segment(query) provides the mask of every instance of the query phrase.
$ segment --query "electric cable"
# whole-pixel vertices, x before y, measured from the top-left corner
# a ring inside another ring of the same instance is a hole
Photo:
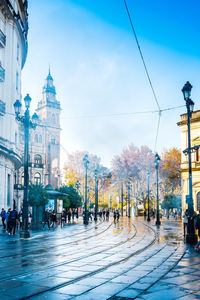
[[[161,109],[153,86],[147,66],[145,62],[143,54],[139,43],[135,29],[130,14],[126,1],[127,0],[124,0],[124,3],[126,10],[131,26],[134,37],[136,42],[141,59],[149,82],[154,98],[158,108],[158,113],[159,117],[158,120],[158,124],[156,133],[155,144],[155,152],[156,152],[158,136],[159,132],[160,123],[161,113]]]

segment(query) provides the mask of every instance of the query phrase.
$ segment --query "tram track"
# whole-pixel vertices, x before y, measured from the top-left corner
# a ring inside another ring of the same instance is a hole
[[[85,259],[92,256],[99,254],[103,254],[102,253],[117,247],[121,245],[122,245],[127,242],[131,239],[135,237],[137,230],[135,230],[134,235],[124,241],[118,243],[113,245],[113,246],[107,248],[89,255],[86,255],[79,257],[76,259],[65,262],[64,262],[57,264],[52,264],[48,266],[46,266],[45,270],[46,270],[62,266],[75,262],[79,261],[80,260]],[[38,267],[34,272],[33,268],[31,272],[25,272],[22,274],[18,274],[17,276],[23,276],[35,273],[42,271],[43,270],[38,271]],[[15,278],[16,276],[15,274],[14,276],[10,276],[4,277],[4,278],[0,280],[0,282]],[[133,224],[132,225],[135,229],[135,225]],[[94,247],[90,248],[93,249],[93,248]],[[91,250],[89,249],[88,249],[86,250]]]
[[[95,237],[100,235],[104,233],[108,230],[109,230],[113,223],[112,221],[107,228],[103,230],[90,236],[85,237],[85,238],[73,241],[60,244],[57,244],[56,247],[62,247],[66,245],[72,244],[76,244],[84,240],[87,240]],[[23,253],[18,253],[20,254],[14,253],[12,257],[11,255],[1,256],[1,260],[3,258],[10,258],[14,257],[14,258],[26,255],[28,255],[28,252],[24,251]],[[62,240],[66,238],[69,238],[73,236],[73,237],[75,236],[71,235],[69,236],[62,236],[64,237],[58,239]],[[55,248],[55,246],[50,246],[52,247],[48,247],[48,250]],[[33,251],[31,251],[31,254],[33,254]],[[87,231],[91,230],[90,228],[89,230],[85,230]],[[91,228],[93,229],[96,227]],[[2,250],[1,247],[0,250]],[[84,233],[83,231],[82,234]],[[77,235],[79,235],[78,233]]]
[[[41,295],[47,292],[54,291],[58,289],[66,286],[70,284],[75,283],[81,280],[91,276],[99,273],[111,267],[119,264],[126,261],[126,260],[143,252],[150,247],[156,242],[156,231],[152,228],[146,224],[142,224],[147,227],[148,227],[148,229],[152,231],[153,235],[153,236],[149,243],[143,247],[135,251],[126,257],[114,262],[110,263],[105,266],[101,267],[94,271],[92,271],[88,273],[67,281],[61,284],[56,285],[52,287],[45,288],[45,289],[38,292],[34,293],[29,296],[20,298],[21,300],[24,299],[29,299],[36,296]],[[132,224],[135,228],[135,233],[125,241],[121,242],[116,245],[114,245],[106,250],[100,251],[99,253],[104,252],[119,246],[126,243],[132,239],[136,236],[137,232],[136,225]],[[143,239],[145,238],[145,234],[142,238]],[[94,255],[99,254],[95,253]],[[135,242],[138,243],[139,241]],[[77,259],[80,260],[80,259],[81,258]]]

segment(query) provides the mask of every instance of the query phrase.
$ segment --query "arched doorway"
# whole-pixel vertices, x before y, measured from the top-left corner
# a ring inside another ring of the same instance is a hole
[[[200,192],[198,192],[197,195],[197,211],[200,211]]]

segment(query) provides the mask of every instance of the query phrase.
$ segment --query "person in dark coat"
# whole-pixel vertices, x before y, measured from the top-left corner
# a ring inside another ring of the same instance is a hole
[[[48,225],[48,229],[50,229],[50,214],[48,209],[47,209],[44,214],[43,231],[44,230],[46,223]]]
[[[7,228],[7,232],[9,232],[10,224],[9,217],[11,210],[11,208],[9,208],[6,214],[6,220]]]
[[[200,239],[200,210],[199,213],[196,217],[196,228],[198,232],[198,236]]]
[[[61,214],[61,227],[63,227],[66,222],[67,212],[66,214],[66,209],[64,208]]]
[[[106,220],[109,221],[109,210],[107,210],[106,213]]]
[[[55,211],[53,211],[51,215],[51,219],[52,225],[50,226],[54,228],[52,229],[56,228],[57,224],[56,221],[57,223],[57,217]]]
[[[113,214],[114,222],[115,223],[116,223],[116,219],[117,215],[115,209]]]
[[[68,223],[72,222],[71,221],[71,210],[69,208],[68,215]]]
[[[8,217],[9,222],[10,222],[9,230],[9,234],[10,236],[13,232],[13,235],[15,235],[15,233],[17,222],[19,219],[18,213],[17,212],[15,208],[14,209],[10,211],[10,213]]]
[[[6,230],[6,223],[5,225],[6,217],[6,212],[3,207],[0,215],[2,219],[3,230]]]

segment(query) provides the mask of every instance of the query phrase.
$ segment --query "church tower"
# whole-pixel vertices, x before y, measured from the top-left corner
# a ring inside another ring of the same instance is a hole
[[[60,177],[60,130],[61,132],[60,123],[60,111],[61,113],[60,102],[56,98],[56,91],[51,74],[49,69],[48,75],[45,81],[45,85],[43,86],[42,99],[38,104],[37,111],[39,118],[41,122],[40,126],[44,128],[44,134],[45,142],[44,140],[45,154],[45,185],[50,184],[55,187],[59,185]]]

